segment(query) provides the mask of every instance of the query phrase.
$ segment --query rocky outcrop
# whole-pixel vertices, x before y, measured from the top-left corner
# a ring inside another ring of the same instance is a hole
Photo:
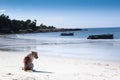
[[[113,34],[103,34],[99,35],[90,35],[86,38],[89,39],[113,39]]]

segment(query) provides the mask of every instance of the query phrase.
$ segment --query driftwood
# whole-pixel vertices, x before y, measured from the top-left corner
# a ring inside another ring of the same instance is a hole
[[[113,39],[113,34],[103,34],[99,35],[90,35],[86,38],[89,39]]]

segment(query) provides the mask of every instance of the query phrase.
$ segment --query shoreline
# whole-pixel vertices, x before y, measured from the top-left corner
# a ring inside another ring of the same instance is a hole
[[[27,55],[29,53],[21,52],[11,52],[5,51],[7,52],[0,51],[0,70],[0,79],[3,80],[97,80],[95,79],[104,80],[119,80],[120,72],[120,62],[108,61],[89,60],[85,59],[78,59],[70,58],[55,56],[49,56],[43,55],[39,53],[39,58],[38,60],[34,60],[34,69],[37,71],[33,72],[26,72],[21,69],[23,64],[22,61],[23,57]]]
[[[4,51],[8,51],[13,52],[11,51],[20,52],[25,52],[33,50],[37,50],[38,52],[42,52],[44,54],[49,55],[49,53],[52,55],[56,56],[56,55],[68,57],[81,58],[92,59],[92,58],[96,60],[97,59],[112,60],[116,61],[120,61],[119,57],[120,55],[118,52],[119,52],[119,46],[118,44],[120,43],[120,39],[118,40],[119,39],[107,40],[91,40],[75,39],[61,39],[53,40],[55,39],[50,40],[50,41],[45,38],[43,38],[40,40],[27,39],[19,38],[3,37],[1,38],[0,38],[1,40],[0,45],[1,43],[0,48],[0,50]],[[104,45],[104,49],[103,47]]]

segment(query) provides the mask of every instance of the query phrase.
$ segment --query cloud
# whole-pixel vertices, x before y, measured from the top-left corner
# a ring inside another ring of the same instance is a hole
[[[0,13],[2,13],[6,12],[6,10],[0,10]]]

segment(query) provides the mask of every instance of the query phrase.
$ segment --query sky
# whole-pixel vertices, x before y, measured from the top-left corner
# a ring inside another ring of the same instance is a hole
[[[100,27],[120,27],[120,0],[0,0],[0,14],[4,14],[8,15],[11,19],[25,20],[29,19],[33,20],[36,19],[37,21],[37,25],[40,25],[41,23],[47,25],[54,26],[58,28],[83,28]]]

